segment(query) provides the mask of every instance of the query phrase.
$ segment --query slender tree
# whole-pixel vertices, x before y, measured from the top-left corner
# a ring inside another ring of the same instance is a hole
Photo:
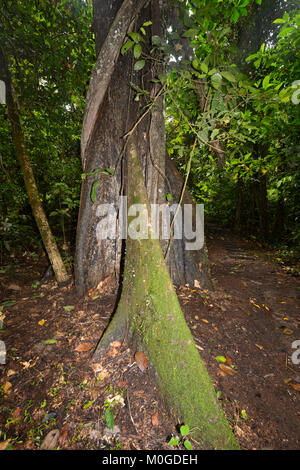
[[[0,47],[0,77],[5,83],[7,110],[12,130],[12,134],[16,156],[20,165],[27,193],[34,217],[51,264],[53,268],[57,281],[61,284],[68,281],[69,277],[57,246],[42,205],[34,175],[29,157],[26,149],[24,135],[17,105],[14,98],[13,87],[5,56],[2,49]]]

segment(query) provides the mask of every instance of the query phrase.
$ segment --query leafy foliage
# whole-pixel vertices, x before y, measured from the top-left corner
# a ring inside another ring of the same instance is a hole
[[[94,43],[91,28],[92,18],[91,1],[86,2],[63,0],[58,2],[23,0],[19,2],[8,1],[2,2],[0,38],[10,69],[17,98],[28,151],[30,156],[43,204],[50,218],[50,223],[61,238],[65,238],[66,225],[70,236],[77,213],[81,180],[80,139],[85,97],[91,69],[94,61]],[[5,106],[0,106],[0,163],[2,168],[0,182],[4,189],[0,201],[0,227],[7,243],[5,248],[11,248],[13,244],[22,246],[38,242],[25,189],[14,154]]]

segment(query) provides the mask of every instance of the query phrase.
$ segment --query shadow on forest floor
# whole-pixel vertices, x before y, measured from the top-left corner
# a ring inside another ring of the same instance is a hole
[[[93,291],[85,298],[78,300],[73,286],[59,289],[53,279],[42,285],[35,285],[45,269],[45,262],[24,257],[10,262],[10,268],[2,269],[0,276],[0,303],[5,304],[0,315],[3,321],[0,339],[6,342],[7,354],[6,365],[0,365],[0,448],[31,449],[47,448],[74,449],[171,449],[168,442],[178,423],[173,421],[159,395],[149,369],[143,371],[135,361],[134,354],[126,345],[113,349],[102,364],[92,365],[89,361],[93,350],[110,317],[116,298]],[[300,447],[300,366],[291,362],[292,342],[300,340],[299,279],[287,274],[282,267],[270,262],[267,253],[253,244],[224,231],[210,231],[207,241],[215,290],[210,292],[194,288],[182,287],[178,289],[178,296],[201,356],[206,364],[222,406],[242,449],[295,449]],[[202,446],[192,441],[194,450]]]

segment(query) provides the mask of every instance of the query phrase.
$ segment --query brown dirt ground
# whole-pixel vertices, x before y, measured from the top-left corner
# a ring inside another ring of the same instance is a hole
[[[176,435],[178,425],[167,410],[148,369],[141,371],[134,359],[134,353],[126,344],[112,352],[101,365],[92,365],[90,360],[92,352],[109,319],[115,303],[115,297],[92,292],[85,298],[78,300],[73,286],[59,289],[53,279],[39,286],[32,287],[45,270],[46,260],[33,261],[29,255],[19,259],[10,259],[9,269],[2,269],[0,276],[0,304],[8,300],[15,300],[14,305],[4,306],[0,315],[5,315],[0,336],[7,346],[7,364],[0,366],[0,449],[3,441],[14,449],[39,449],[46,436],[53,436],[51,447],[68,450],[79,449],[125,449],[168,450],[170,435]],[[215,290],[211,292],[184,287],[178,288],[178,295],[188,323],[194,335],[196,344],[212,378],[222,406],[242,449],[300,449],[300,366],[291,362],[293,341],[300,340],[299,279],[290,275],[280,266],[270,261],[266,252],[253,244],[224,231],[211,231],[207,238]],[[113,432],[106,426],[107,408],[115,415]],[[225,357],[232,375],[221,369],[217,356]],[[49,339],[56,341],[49,345],[44,342]],[[202,447],[192,442],[194,450]]]

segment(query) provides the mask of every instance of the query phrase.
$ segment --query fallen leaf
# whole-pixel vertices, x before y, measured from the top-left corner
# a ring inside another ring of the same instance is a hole
[[[78,352],[86,352],[91,350],[94,346],[94,344],[87,342],[85,342],[80,344],[74,349]]]
[[[13,419],[15,419],[19,416],[21,409],[19,406],[13,413],[12,416]]]
[[[194,287],[199,288],[199,290],[201,286],[200,285],[199,281],[198,280],[194,280]]]
[[[157,411],[152,415],[151,419],[152,423],[152,425],[157,427],[159,424],[159,420],[158,411]]]
[[[292,379],[290,378],[285,378],[284,381],[284,383],[288,384],[288,383],[292,381]]]
[[[265,349],[262,347],[264,346],[258,345],[260,344],[255,344],[256,348],[257,347],[261,350]]]
[[[57,445],[60,433],[58,429],[54,429],[47,434],[41,445],[40,449],[43,450],[50,450],[54,449]]]
[[[8,445],[10,441],[10,439],[7,439],[7,440],[0,442],[0,451],[5,450]]]
[[[10,390],[12,386],[12,384],[9,381],[5,382],[5,383],[3,387],[3,390],[4,394],[9,394],[11,390]]]
[[[202,319],[201,318],[202,322],[207,323],[209,323],[207,319]]]
[[[300,392],[300,384],[289,383],[288,385],[294,389],[295,390]]]
[[[230,366],[232,366],[232,362],[231,358],[227,355],[225,355],[226,361],[227,359],[227,364]]]
[[[256,307],[260,309],[261,307],[259,305],[255,304],[256,303],[252,300],[250,300],[250,304],[251,303]]]
[[[11,369],[9,369],[7,373],[7,377],[11,376],[17,373],[15,372],[17,371],[15,371]]]
[[[40,326],[43,326],[45,322],[45,319],[40,320],[38,323]]]
[[[71,311],[75,309],[76,308],[72,305],[67,305],[69,306],[65,306],[63,307],[65,311]]]
[[[137,365],[142,372],[146,369],[147,369],[148,365],[148,361],[145,355],[142,351],[138,351],[135,355],[135,361]]]
[[[19,285],[15,284],[11,284],[7,286],[8,289],[17,291],[21,291],[21,287]]]
[[[236,371],[229,366],[225,364],[221,363],[219,363],[219,368],[227,374],[231,375],[235,375],[236,373]]]
[[[288,328],[284,328],[283,331],[284,334],[287,335],[292,335],[293,334],[293,330],[292,330]]]
[[[216,356],[215,359],[220,363],[224,363],[226,362],[226,358],[223,356]]]

